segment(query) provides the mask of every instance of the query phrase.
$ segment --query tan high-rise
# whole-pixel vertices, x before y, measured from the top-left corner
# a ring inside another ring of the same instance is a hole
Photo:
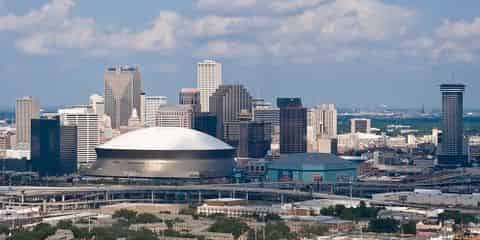
[[[197,87],[200,92],[200,107],[202,112],[209,112],[209,97],[217,90],[218,86],[222,84],[222,64],[211,60],[205,60],[198,63],[197,66]]]
[[[140,72],[137,67],[123,66],[119,67],[112,67],[107,69],[104,75],[105,87],[105,113],[111,118],[112,124],[112,128],[117,129],[121,126],[127,126],[133,108],[136,108],[138,114],[142,114],[140,106],[140,96],[142,92],[142,84]]]
[[[32,97],[27,97],[16,98],[16,124],[17,146],[18,149],[30,149],[31,133],[31,119],[35,118],[39,118],[40,113],[40,109],[39,102],[38,98]]]

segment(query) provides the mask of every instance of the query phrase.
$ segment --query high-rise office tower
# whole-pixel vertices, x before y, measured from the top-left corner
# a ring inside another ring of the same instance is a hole
[[[192,105],[193,108],[195,112],[199,112],[201,110],[200,107],[200,92],[198,89],[194,88],[182,88],[179,93],[179,104],[186,105]]]
[[[198,63],[197,66],[197,87],[200,92],[200,106],[202,112],[208,112],[210,108],[209,106],[210,102],[209,98],[223,82],[222,79],[222,64],[211,60],[205,60]]]
[[[270,148],[270,141],[265,135],[265,125],[270,123],[259,122],[255,121],[240,121],[240,132],[238,148],[237,153],[238,157],[251,158],[264,158]]]
[[[228,142],[229,140],[238,140],[238,135],[233,137],[233,139],[228,136],[228,131],[224,131],[225,129],[225,125],[239,121],[240,113],[243,109],[249,113],[251,112],[251,104],[252,98],[246,88],[242,85],[236,84],[231,85],[220,85],[218,89],[212,95],[210,98],[210,112],[214,113],[217,117],[217,137],[225,140]]]
[[[260,104],[257,102],[254,107],[252,115],[254,121],[261,122],[265,123],[265,134],[266,140],[270,141],[271,145],[270,150],[275,154],[279,152],[280,136],[280,109],[274,106],[270,103],[264,102]]]
[[[88,107],[73,107],[71,108],[59,109],[58,112],[60,116],[61,126],[76,126],[77,130],[77,160],[79,168],[88,168],[95,162],[97,158],[95,149],[100,143],[100,117],[94,113],[92,109]]]
[[[371,129],[371,121],[370,119],[362,118],[353,118],[351,119],[350,120],[350,125],[351,133],[370,133]]]
[[[60,126],[60,120],[58,118],[46,119],[32,119],[31,122],[32,131],[31,140],[31,161],[33,170],[39,172],[40,175],[45,176],[60,176],[66,174],[74,173],[77,169],[76,156],[77,131],[75,126]]]
[[[300,98],[277,98],[277,105],[280,109],[280,153],[303,153],[307,151],[307,109],[303,107]]]
[[[38,99],[34,97],[22,97],[16,99],[16,107],[15,111],[16,117],[16,128],[17,144],[17,148],[21,149],[26,150],[30,149],[31,137],[31,119],[39,118],[40,114],[40,108]]]
[[[163,96],[150,96],[144,94],[144,92],[141,96],[141,109],[142,109],[140,117],[140,122],[146,127],[152,127],[156,126],[156,116],[161,106],[163,106],[167,105],[168,99],[167,97]]]
[[[104,75],[105,91],[104,95],[105,99],[105,113],[111,118],[112,124],[112,128],[117,129],[121,126],[127,126],[129,117],[131,116],[131,112],[133,108],[136,108],[138,113],[142,114],[140,107],[140,96],[142,92],[142,83],[139,68],[127,66],[121,66],[119,67],[111,67],[106,70]]]
[[[467,157],[465,154],[464,141],[463,111],[463,94],[465,90],[465,85],[461,84],[443,84],[439,87],[442,94],[442,134],[440,143],[441,147],[440,153],[438,156],[438,165],[445,167],[455,167],[467,165]]]
[[[156,120],[156,126],[161,127],[171,127],[192,128],[193,124],[194,116],[193,109],[191,105],[166,105],[160,107],[157,113]]]
[[[94,94],[90,96],[89,100],[89,104],[91,107],[94,113],[98,115],[101,119],[105,113],[105,104],[104,97],[97,94]]]
[[[206,112],[199,112],[194,114],[194,129],[205,133],[215,137],[217,136],[216,132],[217,124],[217,118],[215,114],[214,113]]]
[[[313,112],[312,125],[314,129],[315,135],[321,138],[335,138],[337,135],[337,111],[334,104],[323,104],[317,106],[313,108]]]

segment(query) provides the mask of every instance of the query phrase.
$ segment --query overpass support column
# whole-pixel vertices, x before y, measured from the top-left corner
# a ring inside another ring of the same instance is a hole
[[[201,191],[198,191],[198,203],[201,203],[202,201],[202,195]]]
[[[151,192],[151,203],[154,203],[155,198],[155,194],[153,190]]]
[[[284,199],[285,201],[284,197],[285,199],[284,194],[281,194],[280,198],[281,202],[281,204],[284,204]]]
[[[219,190],[218,195],[219,200],[221,197],[222,199],[222,194]]]
[[[246,191],[245,198],[245,199],[247,202],[248,204],[249,199],[249,195],[248,191]]]
[[[23,205],[25,197],[23,193],[21,195],[21,202]]]
[[[65,203],[64,205],[65,200],[65,196],[63,193],[61,196],[61,203],[62,201],[61,210],[64,211],[65,209]]]

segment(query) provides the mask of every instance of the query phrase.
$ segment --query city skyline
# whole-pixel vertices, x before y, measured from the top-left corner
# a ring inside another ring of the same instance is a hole
[[[91,93],[102,93],[102,76],[105,69],[111,65],[128,64],[140,66],[144,88],[150,94],[176,99],[181,88],[196,86],[196,63],[204,59],[213,59],[223,64],[223,80],[224,84],[241,83],[256,97],[262,97],[274,102],[274,97],[300,96],[307,107],[322,103],[334,103],[339,107],[388,105],[392,107],[427,108],[439,108],[440,94],[435,90],[440,83],[457,82],[466,84],[469,90],[465,95],[465,108],[474,108],[479,97],[474,92],[480,88],[475,78],[478,74],[478,29],[479,19],[474,9],[478,9],[480,3],[473,1],[462,1],[465,7],[459,10],[454,3],[427,1],[418,2],[410,1],[313,1],[307,6],[295,1],[250,1],[231,10],[221,1],[196,0],[179,3],[161,3],[145,0],[135,6],[141,11],[150,10],[142,17],[126,16],[126,6],[119,5],[118,17],[108,14],[109,1],[99,3],[90,1],[54,0],[31,3],[8,1],[0,1],[0,35],[5,43],[1,48],[5,54],[0,60],[3,88],[0,98],[0,108],[12,107],[17,96],[38,96],[42,101],[42,106],[72,105],[87,102]],[[310,23],[293,34],[289,26],[300,19],[311,19]],[[126,40],[116,44],[108,40],[120,35]],[[53,92],[51,86],[63,90]],[[162,27],[170,27],[170,31],[163,31]],[[365,6],[371,13],[362,12]],[[339,14],[329,13],[334,8]],[[330,26],[337,31],[328,32]],[[87,13],[84,9],[96,9]]]

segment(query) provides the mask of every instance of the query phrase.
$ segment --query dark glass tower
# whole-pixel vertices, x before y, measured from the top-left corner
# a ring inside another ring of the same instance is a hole
[[[54,119],[32,119],[31,122],[32,129],[31,130],[31,160],[33,170],[39,172],[40,175],[45,176],[60,176],[66,174],[74,173],[76,171],[77,163],[76,149],[77,147],[77,128],[73,126],[60,126],[60,120],[56,118]]]
[[[194,114],[194,129],[203,132],[212,136],[215,137],[217,136],[217,117],[215,113],[205,112],[199,112]]]
[[[307,134],[307,109],[303,107],[300,98],[277,98],[277,105],[280,110],[280,153],[302,153],[306,152],[307,148],[306,136]]]
[[[443,84],[439,87],[442,94],[442,131],[443,131],[440,144],[440,149],[438,157],[438,164],[442,167],[456,167],[465,166],[467,163],[467,157],[465,153],[464,144],[463,110],[463,93],[465,90],[465,85],[461,84]]]
[[[209,97],[209,106],[210,112],[214,113],[217,117],[217,138],[222,139],[228,143],[233,144],[233,142],[238,142],[239,135],[238,126],[241,111],[243,110],[249,113],[251,112],[252,105],[252,97],[243,85],[235,84],[230,85],[220,85],[218,89]]]

